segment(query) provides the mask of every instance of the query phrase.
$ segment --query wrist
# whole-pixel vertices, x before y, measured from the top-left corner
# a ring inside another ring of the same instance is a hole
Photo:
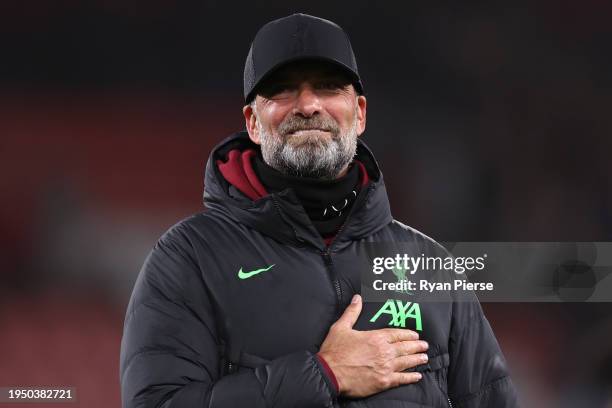
[[[341,389],[340,384],[330,364],[331,361],[329,357],[323,353],[320,352],[316,354],[316,357],[323,369],[324,373],[327,377],[334,388],[334,390],[337,394],[341,394]]]

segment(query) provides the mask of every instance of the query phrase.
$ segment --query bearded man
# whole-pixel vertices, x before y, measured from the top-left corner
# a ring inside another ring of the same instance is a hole
[[[246,132],[239,132],[224,140],[212,152],[206,168],[204,200],[207,210],[175,225],[158,241],[141,270],[127,310],[121,354],[121,378],[123,408],[278,407],[484,407],[513,407],[518,404],[502,353],[477,301],[430,304],[417,320],[377,318],[387,311],[375,302],[364,302],[359,294],[360,281],[358,260],[362,243],[412,241],[423,253],[441,249],[432,239],[392,219],[382,175],[371,151],[358,139],[366,127],[366,98],[348,36],[337,24],[310,15],[296,14],[265,24],[256,35],[246,61],[244,83]]]

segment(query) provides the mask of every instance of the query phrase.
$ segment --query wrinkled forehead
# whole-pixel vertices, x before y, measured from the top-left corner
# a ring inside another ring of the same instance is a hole
[[[303,61],[297,61],[286,64],[277,69],[272,73],[263,81],[262,86],[268,86],[277,83],[299,83],[305,81],[311,81],[332,80],[339,83],[348,84],[352,82],[351,78],[343,69],[332,63],[326,61],[308,60]]]

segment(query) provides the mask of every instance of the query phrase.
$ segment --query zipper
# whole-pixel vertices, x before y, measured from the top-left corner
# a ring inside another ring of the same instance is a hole
[[[330,274],[330,278],[332,282],[336,296],[336,313],[339,314],[342,301],[342,292],[339,280],[336,274],[331,257],[331,253],[328,251],[322,253],[325,261],[326,266]],[[339,394],[335,399],[332,400],[332,408],[342,408],[347,406],[346,403],[339,400],[340,396]]]
[[[341,312],[340,308],[342,304],[342,291],[338,277],[333,265],[331,254],[331,250],[338,237],[340,236],[351,217],[354,206],[348,215],[337,231],[335,236],[326,249],[327,250],[321,252],[326,266],[330,274],[330,278],[336,295],[336,311],[339,316]],[[371,183],[367,188],[363,201],[366,201],[374,187]],[[352,205],[355,206],[356,202]]]
[[[339,312],[342,301],[342,291],[338,277],[334,267],[330,251],[325,251],[327,252],[322,252],[322,257],[323,255],[325,265],[328,270],[332,284],[336,297],[336,311]]]
[[[439,388],[442,392],[444,396],[445,396],[448,403],[449,408],[453,408],[453,406],[452,402],[450,398],[446,393],[441,386],[438,375],[434,373],[434,377]]]
[[[336,310],[337,314],[340,314],[340,308],[342,304],[342,291],[338,277],[333,265],[331,254],[331,249],[336,239],[342,232],[350,217],[350,213],[339,228],[334,238],[330,243],[326,249],[322,254],[326,266],[330,274],[330,275],[336,296]]]

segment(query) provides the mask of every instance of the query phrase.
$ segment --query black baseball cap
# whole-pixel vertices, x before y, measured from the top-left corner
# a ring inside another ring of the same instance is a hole
[[[360,94],[364,93],[363,86],[358,71],[355,57],[347,34],[340,26],[328,20],[305,14],[297,13],[292,15],[269,22],[259,29],[252,43],[246,60],[244,72],[244,97],[247,104],[255,97],[258,85],[275,71],[285,64],[301,60],[319,60],[331,63],[343,70],[351,79],[356,91]]]

